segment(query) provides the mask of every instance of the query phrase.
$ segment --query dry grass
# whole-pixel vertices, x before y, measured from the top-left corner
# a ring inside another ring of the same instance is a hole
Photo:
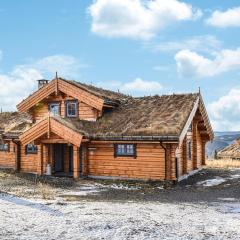
[[[47,200],[51,200],[55,198],[55,196],[54,192],[51,188],[51,187],[46,184],[40,183],[39,182],[38,186],[40,193],[40,194],[42,198],[43,199]]]
[[[213,159],[209,159],[206,161],[206,165],[209,167],[214,168],[240,168],[240,160],[224,159],[217,159],[219,160]]]

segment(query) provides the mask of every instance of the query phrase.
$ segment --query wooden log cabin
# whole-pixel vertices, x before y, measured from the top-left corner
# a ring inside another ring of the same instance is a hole
[[[233,143],[217,152],[217,159],[233,160],[240,161],[240,138],[236,139]]]
[[[10,168],[23,172],[34,173],[39,175],[70,176],[77,178],[81,177],[130,179],[178,181],[199,169],[205,164],[205,143],[213,139],[213,133],[203,101],[200,93],[141,97],[133,97],[74,81],[70,81],[57,77],[51,81],[39,80],[39,89],[17,105],[18,112],[0,114],[0,167]]]

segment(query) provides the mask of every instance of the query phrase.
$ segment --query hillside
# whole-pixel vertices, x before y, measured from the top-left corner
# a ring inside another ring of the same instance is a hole
[[[213,157],[214,155],[215,150],[219,151],[220,150],[224,148],[232,143],[238,138],[240,138],[240,132],[215,132],[215,137],[213,141],[212,142],[208,142],[206,146],[206,155],[209,157]]]

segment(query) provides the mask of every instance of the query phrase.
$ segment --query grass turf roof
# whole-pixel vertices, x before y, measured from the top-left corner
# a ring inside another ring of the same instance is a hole
[[[123,136],[121,135],[130,136],[178,136],[181,134],[182,130],[186,123],[188,118],[199,95],[197,94],[175,94],[173,95],[169,95],[135,98],[130,98],[124,102],[118,107],[109,112],[104,113],[96,122],[80,121],[75,121],[74,123],[78,129],[82,129],[91,136]]]
[[[140,97],[138,98],[128,97],[124,99],[119,106],[107,112],[103,113],[103,116],[99,118],[96,122],[91,122],[80,120],[65,119],[63,123],[73,126],[81,132],[87,137],[98,137],[131,136],[179,136],[181,133],[194,106],[200,94],[194,93],[196,94],[178,94],[158,96]],[[29,124],[29,116],[25,114],[15,113],[4,113],[0,118],[0,124],[2,119],[4,119],[6,130],[7,125],[11,125],[11,123],[17,122],[20,124],[14,127],[20,131],[26,129],[24,123]],[[15,121],[20,116],[21,121]],[[18,128],[21,124],[25,127]]]

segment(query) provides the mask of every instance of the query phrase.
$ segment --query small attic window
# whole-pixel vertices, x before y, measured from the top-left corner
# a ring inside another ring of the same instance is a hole
[[[192,125],[191,123],[188,129],[188,132],[192,132]]]
[[[49,105],[49,109],[50,113],[52,113],[54,115],[60,115],[60,103],[50,103]]]
[[[77,109],[78,108],[77,105],[78,107],[77,101],[67,101],[66,104],[66,117],[77,117],[78,112]]]

